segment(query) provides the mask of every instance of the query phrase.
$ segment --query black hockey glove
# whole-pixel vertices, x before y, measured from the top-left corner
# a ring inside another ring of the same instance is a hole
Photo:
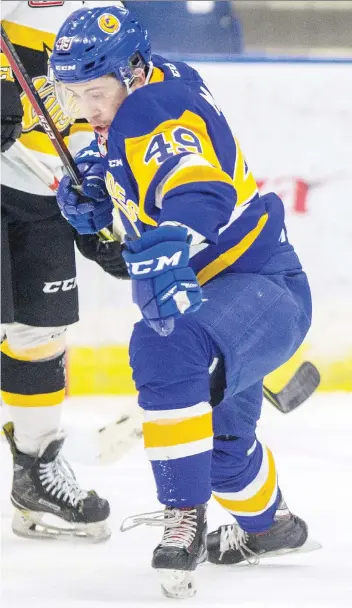
[[[104,242],[100,241],[98,235],[94,234],[80,234],[76,233],[75,239],[77,247],[83,256],[98,263],[103,269],[105,271],[116,278],[125,279],[129,279],[129,276],[125,262],[122,256],[122,248],[120,243],[116,241],[108,242]]]
[[[9,82],[1,79],[1,152],[4,152],[10,148],[20,136],[22,131],[22,125],[23,109],[17,85],[15,82]]]

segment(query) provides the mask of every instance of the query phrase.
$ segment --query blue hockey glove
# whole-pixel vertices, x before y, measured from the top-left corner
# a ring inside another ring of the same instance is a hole
[[[139,307],[146,323],[163,337],[169,335],[174,329],[175,320],[183,314],[198,310],[202,302],[202,292],[193,269],[188,266],[189,258],[189,242],[186,229],[181,227],[165,226],[146,232],[137,241],[127,241],[126,249],[123,253],[132,282],[132,292],[133,300]]]
[[[79,192],[74,186],[69,176],[64,176],[61,181],[57,193],[57,201],[62,214],[75,229],[81,234],[92,234],[111,224],[113,220],[112,216],[113,204],[105,186],[104,170],[100,162],[97,162],[100,154],[89,147],[83,150],[76,156],[75,160],[78,168],[82,176],[82,184]]]

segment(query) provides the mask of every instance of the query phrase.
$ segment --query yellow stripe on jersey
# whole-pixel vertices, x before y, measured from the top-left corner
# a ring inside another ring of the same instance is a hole
[[[216,181],[229,184],[229,185],[233,186],[233,181],[223,170],[210,166],[198,166],[186,167],[180,169],[166,181],[162,189],[162,198],[170,191],[176,187],[196,182],[205,182]]]
[[[20,139],[21,143],[31,150],[54,156],[57,156],[57,153],[51,141],[48,136],[44,133],[40,132],[36,130],[33,130],[28,133],[22,133]],[[66,145],[68,145],[70,136],[75,133],[91,132],[93,137],[93,131],[89,124],[80,123],[74,125],[70,128],[70,132],[68,136],[64,137],[64,141]]]
[[[55,392],[30,395],[17,394],[1,391],[2,397],[5,403],[10,406],[25,407],[41,407],[54,406],[62,403],[65,397],[65,388]]]
[[[212,409],[208,403],[203,402],[190,407],[174,410],[143,411],[145,420],[143,426],[144,443],[148,456],[150,460],[165,460],[185,457],[201,453],[212,449],[212,439],[213,435],[212,422]]]
[[[249,249],[263,229],[268,219],[268,215],[266,212],[259,220],[256,227],[249,232],[239,243],[222,254],[216,259],[206,266],[198,273],[197,278],[200,285],[202,286],[215,276],[233,264]]]
[[[270,450],[263,446],[263,460],[262,465],[256,477],[245,489],[238,492],[224,493],[213,492],[214,499],[227,510],[233,514],[239,516],[255,516],[267,510],[275,501],[277,494],[277,475],[274,458]]]
[[[36,152],[39,152],[53,156],[57,155],[56,151],[51,141],[48,136],[44,133],[39,132],[35,130],[28,133],[23,133],[20,138],[20,142],[27,148]]]
[[[154,83],[163,82],[165,77],[164,74],[160,68],[154,67],[153,70],[152,75],[149,81],[149,83]]]
[[[22,25],[3,19],[2,24],[13,45],[16,45],[39,51],[43,51],[43,47],[44,45],[52,49],[53,47],[56,35],[48,32],[30,27],[26,25]]]
[[[237,195],[236,207],[242,205],[250,201],[258,192],[258,188],[254,176],[249,170],[246,173],[245,159],[238,141],[235,137],[234,139],[236,148],[236,158],[235,162],[233,182]]]
[[[125,143],[125,147],[127,159],[132,172],[138,184],[139,192],[139,219],[147,225],[155,226],[158,224],[145,212],[145,198],[149,187],[152,181],[161,165],[157,161],[157,157],[154,157],[146,163],[145,157],[148,149],[154,137],[159,134],[163,134],[165,139],[175,155],[179,153],[176,145],[173,139],[172,132],[178,127],[182,127],[193,132],[198,139],[202,148],[202,152],[201,156],[207,160],[211,165],[221,169],[219,162],[212,143],[207,131],[206,123],[200,116],[188,110],[186,110],[179,119],[172,119],[159,124],[151,133],[138,137],[130,138],[126,138]],[[195,148],[190,141],[189,146],[194,153]],[[182,147],[187,149],[187,142]]]
[[[10,64],[9,63],[7,58],[3,52],[1,50],[0,57],[0,64],[1,68],[8,68]],[[6,72],[2,70],[2,74]]]
[[[86,123],[74,123],[70,128],[70,132],[68,137],[65,140],[72,135],[78,133],[87,132],[91,132],[92,134],[92,138],[94,135],[94,131],[90,124]]]

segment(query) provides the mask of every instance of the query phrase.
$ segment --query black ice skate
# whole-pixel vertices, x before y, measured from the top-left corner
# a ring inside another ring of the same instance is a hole
[[[306,552],[321,548],[320,544],[314,541],[308,540],[308,527],[304,521],[290,512],[282,498],[275,514],[273,526],[264,532],[258,533],[247,533],[236,523],[219,527],[217,531],[210,533],[207,538],[208,559],[211,563],[224,565],[235,564],[245,561],[254,564],[259,563],[259,558],[275,556],[293,552]]]
[[[37,538],[56,538],[71,537],[87,539],[93,542],[99,542],[110,538],[110,531],[107,525],[107,519],[110,513],[109,504],[106,500],[101,498],[93,491],[86,492],[80,488],[71,469],[60,453],[65,437],[49,437],[42,446],[37,457],[33,457],[19,452],[14,441],[14,428],[12,423],[7,423],[3,428],[6,437],[10,445],[14,461],[14,473],[11,497],[11,501],[15,509],[12,525],[13,532],[19,536]]]
[[[207,530],[206,513],[207,504],[202,504],[195,507],[180,509],[167,507],[164,511],[146,514],[132,518],[132,524],[128,525],[122,524],[121,530],[124,531],[141,524],[166,526],[161,542],[155,549],[153,553],[152,567],[158,571],[161,576],[161,587],[164,595],[170,598],[187,598],[195,595],[196,589],[192,574],[198,565],[206,560],[206,534]],[[143,516],[154,515],[154,518]]]

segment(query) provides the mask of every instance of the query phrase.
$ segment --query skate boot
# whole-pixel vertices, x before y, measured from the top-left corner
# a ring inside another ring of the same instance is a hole
[[[80,488],[73,473],[68,464],[60,454],[64,440],[63,436],[56,437],[50,436],[42,445],[38,455],[34,457],[18,451],[14,438],[14,427],[12,423],[7,423],[3,428],[4,433],[10,445],[14,461],[14,473],[11,497],[11,501],[15,509],[12,525],[13,532],[18,536],[36,538],[52,538],[59,539],[67,537],[85,539],[95,543],[108,539],[111,533],[107,525],[107,519],[110,513],[109,504],[106,500],[101,498],[93,491],[86,492]]]
[[[207,530],[206,515],[207,504],[202,504],[195,507],[182,509],[165,507],[166,510],[143,515],[154,515],[153,519],[142,515],[132,518],[133,524],[124,526],[126,519],[120,530],[125,531],[131,528],[144,523],[148,525],[163,525],[165,529],[161,542],[155,549],[153,553],[152,567],[158,571],[161,576],[161,585],[162,591],[166,597],[180,599],[195,596],[196,590],[192,574],[198,565],[206,560],[206,534]]]
[[[321,548],[320,544],[314,541],[308,540],[308,527],[304,521],[289,511],[282,497],[274,517],[274,524],[270,529],[259,533],[247,533],[236,523],[219,527],[217,531],[210,533],[207,538],[208,559],[211,563],[228,565],[246,561],[252,564],[259,564],[259,558],[281,555],[292,552],[306,552]]]

